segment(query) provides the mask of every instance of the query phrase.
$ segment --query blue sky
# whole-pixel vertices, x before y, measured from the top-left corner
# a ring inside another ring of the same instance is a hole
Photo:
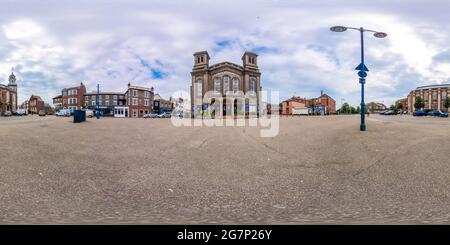
[[[17,1],[1,0],[0,17],[0,82],[5,83],[13,66],[18,79],[20,103],[32,94],[41,95],[48,103],[63,87],[76,85],[83,81],[90,92],[99,82],[102,90],[124,91],[128,82],[153,88],[166,99],[178,90],[189,90],[194,51],[209,50],[212,63],[229,61],[240,64],[243,52],[247,50],[258,53],[263,89],[280,91],[282,100],[292,96],[313,97],[319,95],[321,90],[335,98],[338,104],[344,100],[354,105],[359,103],[359,84],[354,69],[359,63],[359,37],[357,32],[332,33],[328,28],[334,25],[359,26],[389,33],[387,39],[377,39],[367,34],[366,39],[366,64],[370,70],[367,80],[366,100],[391,104],[397,99],[405,97],[409,91],[420,85],[450,82],[450,31],[448,11],[450,3],[443,1],[359,1],[258,1],[252,0],[244,1],[113,1]]]

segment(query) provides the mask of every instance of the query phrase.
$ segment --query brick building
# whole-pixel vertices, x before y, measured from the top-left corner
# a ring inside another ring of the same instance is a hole
[[[321,95],[316,98],[308,99],[294,96],[288,100],[284,101],[280,104],[280,111],[281,115],[305,114],[314,115],[325,115],[336,114],[336,104],[335,100],[326,94],[321,91]]]
[[[126,104],[128,107],[129,114],[128,117],[142,117],[146,114],[150,113],[152,111],[154,94],[153,87],[149,88],[131,85],[129,82],[127,90],[125,93]]]
[[[80,86],[62,89],[62,94],[53,98],[53,103],[56,109],[69,109],[73,110],[80,109],[88,109],[97,110],[97,108],[101,109],[103,115],[108,115],[120,117],[143,117],[143,115],[151,112],[153,107],[153,101],[154,93],[153,88],[142,87],[138,86],[133,86],[129,83],[125,93],[119,92],[99,92],[95,91],[88,93],[86,92],[86,88],[82,82]]]
[[[28,109],[31,114],[35,114],[39,113],[40,110],[45,110],[45,103],[41,98],[40,96],[32,95],[31,95],[28,101]]]
[[[86,92],[86,88],[82,82],[81,82],[80,86],[68,88],[64,88],[62,91],[62,109],[69,109],[73,111],[74,110],[82,109],[84,106],[84,95]]]
[[[159,94],[155,94],[157,95],[154,95],[153,104],[153,110],[154,112],[159,114],[168,111],[172,111],[173,107],[173,105],[170,97],[170,100],[166,100],[162,98]]]
[[[58,96],[52,98],[53,102],[54,107],[55,105],[55,110],[58,111],[61,109],[62,109],[62,95],[58,95]]]
[[[8,80],[9,81],[8,85],[6,85],[0,84],[0,114],[1,114],[7,111],[11,111],[13,112],[17,110],[18,108],[18,98],[17,89],[16,78],[13,72],[12,72]]]
[[[126,105],[125,93],[115,92],[92,92],[84,94],[84,108],[95,110],[100,109],[103,115],[109,115],[114,116],[114,108],[117,106],[122,106]]]
[[[424,107],[419,109],[438,110],[446,111],[448,109],[444,107],[444,103],[447,96],[450,96],[450,84],[440,84],[438,85],[433,85],[417,87],[416,89],[410,92],[407,98],[407,102],[408,110],[411,113],[415,111],[415,110],[420,108],[415,108],[416,97],[421,97],[424,103]]]
[[[408,111],[408,105],[407,98],[403,98],[398,100],[395,102],[395,105],[399,105],[399,109],[402,111]]]
[[[386,105],[385,105],[382,103],[375,102],[371,102],[366,104],[366,110],[371,114],[375,114],[383,112],[387,109]]]

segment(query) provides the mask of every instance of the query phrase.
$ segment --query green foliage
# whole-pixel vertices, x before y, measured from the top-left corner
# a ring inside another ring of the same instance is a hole
[[[424,102],[422,98],[421,97],[417,97],[415,98],[415,102],[414,106],[415,108],[420,110],[421,109],[424,107]]]
[[[444,106],[448,111],[448,109],[450,106],[450,97],[446,96],[445,100],[444,101]]]

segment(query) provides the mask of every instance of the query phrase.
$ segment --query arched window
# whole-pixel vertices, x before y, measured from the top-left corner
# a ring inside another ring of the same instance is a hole
[[[198,79],[196,82],[197,92],[197,96],[201,96],[203,95],[202,92],[202,87],[203,83],[202,79]]]
[[[226,94],[229,90],[229,76],[225,75],[223,78],[223,85],[224,89],[222,90],[224,90],[224,94]]]
[[[220,85],[221,85],[220,82],[221,84],[220,78],[215,78],[214,81],[214,88],[215,92],[221,93],[219,92],[221,92]]]
[[[251,94],[253,94],[255,91],[255,79],[250,79],[250,88],[249,89]]]
[[[239,79],[237,78],[233,78],[232,82],[233,84],[233,93],[236,94],[238,92],[239,88]]]

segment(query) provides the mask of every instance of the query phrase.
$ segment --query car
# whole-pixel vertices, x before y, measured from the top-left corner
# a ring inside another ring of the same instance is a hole
[[[86,115],[86,117],[90,118],[94,117],[94,112],[95,111],[91,110],[86,109],[85,111]]]
[[[158,115],[158,118],[170,118],[171,116],[171,112],[165,112],[163,113]]]
[[[158,118],[158,114],[156,113],[147,113],[149,114],[145,114],[144,117],[145,118]]]
[[[71,111],[67,109],[64,109],[59,111],[54,115],[58,116],[62,116],[67,117],[71,116]]]
[[[442,117],[448,117],[448,113],[440,111],[441,110],[431,110],[433,111],[429,111],[428,114],[429,116]]]
[[[413,116],[427,116],[427,112],[420,110],[416,110],[415,112],[414,110]]]
[[[20,116],[25,115],[27,115],[28,114],[26,109],[19,109],[16,111],[16,115]]]
[[[396,112],[393,110],[389,110],[385,112],[384,115],[396,115]]]
[[[390,110],[386,110],[379,113],[381,115],[386,115],[384,114]]]
[[[3,116],[8,117],[8,116],[11,117],[12,116],[12,112],[10,111],[5,111],[3,114]]]
[[[45,110],[40,110],[38,113],[39,116],[46,116],[46,114]]]

